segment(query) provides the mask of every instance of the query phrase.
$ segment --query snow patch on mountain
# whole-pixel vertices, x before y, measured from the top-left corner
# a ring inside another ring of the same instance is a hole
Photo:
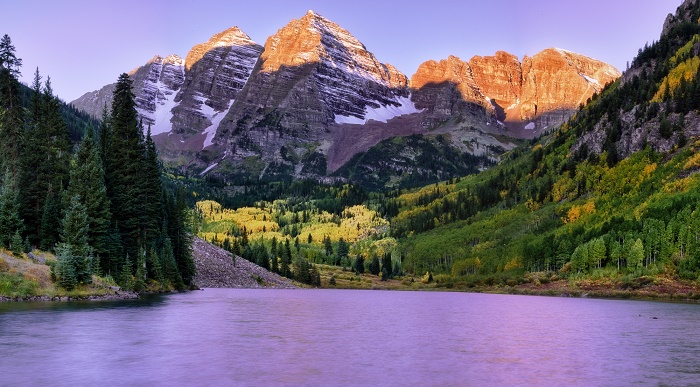
[[[171,110],[179,104],[175,101],[175,97],[184,79],[184,60],[176,55],[172,55],[165,58],[156,57],[152,60],[150,69],[143,83],[142,89],[135,99],[137,111],[143,120],[145,129],[150,126],[152,135],[170,132],[172,128],[171,121],[173,115]]]
[[[595,79],[582,73],[579,73],[579,75],[585,79],[588,82],[596,86],[601,86],[598,80]]]
[[[212,169],[216,167],[218,164],[218,162],[217,162],[208,166],[205,170],[200,173],[200,176],[203,176]]]
[[[423,111],[416,108],[414,103],[411,101],[410,97],[397,97],[396,100],[397,106],[389,104],[375,108],[366,107],[365,110],[364,118],[349,116],[336,115],[335,122],[339,124],[363,124],[370,120],[373,120],[386,123],[389,120],[396,117],[409,114],[418,113]]]
[[[201,110],[207,117],[213,123],[205,129],[202,133],[206,135],[203,145],[203,149],[213,144],[213,139],[216,133],[216,131],[219,125],[232,105],[234,101],[232,100],[228,103],[228,107],[224,111],[218,112],[212,108],[205,104],[202,104]]]

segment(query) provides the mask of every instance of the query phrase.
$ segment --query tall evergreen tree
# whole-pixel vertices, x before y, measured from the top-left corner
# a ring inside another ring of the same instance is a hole
[[[28,239],[33,244],[41,244],[41,224],[48,192],[52,190],[59,194],[66,188],[69,178],[70,143],[67,127],[62,117],[60,101],[53,95],[50,79],[48,77],[41,91],[40,86],[41,78],[37,69],[32,87],[27,125],[23,138],[23,143],[21,156],[20,181],[23,193],[21,201],[22,207],[21,214],[26,226]],[[61,214],[51,214],[57,216],[61,219]]]
[[[357,275],[364,273],[365,270],[364,265],[364,259],[362,255],[358,254],[356,257],[354,267],[355,265],[355,270]]]
[[[105,257],[108,253],[107,242],[108,233],[111,220],[110,206],[104,179],[104,172],[98,146],[93,135],[93,131],[90,127],[78,148],[71,166],[69,187],[67,191],[69,197],[78,196],[85,207],[89,221],[88,240],[89,245],[93,248],[97,256]]]
[[[23,193],[21,197],[21,216],[27,227],[27,235],[30,242],[37,245],[39,237],[44,206],[47,195],[49,181],[40,178],[39,168],[44,160],[44,156],[41,151],[42,143],[40,136],[43,123],[43,105],[41,76],[37,67],[34,76],[28,109],[27,122],[23,140],[22,167],[20,178],[20,184],[23,188]]]
[[[271,271],[277,273],[279,272],[278,251],[278,246],[276,237],[273,237],[271,244],[271,248],[270,252],[271,258]]]
[[[74,256],[71,250],[70,245],[66,244],[60,244],[56,250],[57,263],[56,268],[56,272],[58,283],[59,285],[67,290],[72,290],[77,283],[77,280],[75,270]]]
[[[374,254],[370,263],[369,268],[371,274],[375,275],[379,275],[380,271],[380,264],[378,256]]]
[[[39,237],[39,245],[41,249],[47,251],[53,248],[59,240],[61,225],[62,202],[61,193],[53,189],[53,187],[49,187],[49,191],[46,193],[40,226]]]
[[[382,275],[383,279],[393,278],[393,270],[392,265],[391,254],[390,252],[386,252],[383,257],[382,262]]]
[[[0,193],[0,245],[4,247],[10,247],[12,236],[17,232],[22,233],[24,228],[23,223],[20,218],[19,213],[18,188],[12,173],[8,167],[5,175]]]
[[[177,268],[185,284],[191,284],[195,274],[196,270],[192,256],[192,232],[190,228],[189,211],[185,195],[185,190],[181,188],[174,194],[170,196],[173,198],[172,204],[167,205],[168,232],[167,233],[172,242],[173,253],[177,264]]]
[[[12,77],[17,77],[21,74],[19,69],[22,65],[22,60],[16,57],[15,48],[11,41],[9,35],[5,34],[0,41],[0,68],[7,71]]]
[[[63,220],[63,224],[61,236],[62,244],[68,246],[73,256],[72,261],[77,282],[82,283],[90,283],[92,274],[91,265],[92,250],[88,243],[89,222],[86,208],[81,202],[79,195],[74,195],[70,200]]]
[[[20,74],[19,68],[23,65],[21,59],[17,58],[10,38],[6,33],[0,41],[0,168],[4,170],[9,169],[15,179],[19,178],[19,163],[21,151],[23,124],[23,109],[21,101],[20,86],[17,78]]]
[[[45,161],[41,163],[43,169],[41,178],[47,179],[54,187],[58,187],[62,190],[67,187],[69,180],[69,164],[71,156],[71,146],[67,127],[62,117],[60,100],[53,95],[50,77],[47,77],[43,91],[43,125],[41,136],[45,153]]]
[[[119,231],[126,254],[136,257],[143,242],[140,227],[140,218],[142,207],[142,197],[140,180],[142,176],[142,147],[138,124],[138,117],[132,91],[132,83],[127,74],[121,74],[114,89],[110,123],[110,131],[106,133],[107,137],[107,148],[105,154],[105,177],[108,196],[114,210],[113,216]]]
[[[144,161],[142,165],[143,171],[143,178],[141,181],[142,186],[141,190],[142,196],[142,209],[140,212],[140,226],[142,234],[141,239],[150,241],[154,240],[158,237],[160,230],[162,216],[161,211],[162,205],[161,201],[163,197],[161,179],[161,168],[155,144],[151,137],[150,125],[149,125],[144,147]]]

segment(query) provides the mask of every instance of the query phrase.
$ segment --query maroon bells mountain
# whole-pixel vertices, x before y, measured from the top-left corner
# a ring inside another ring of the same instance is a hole
[[[501,51],[492,56],[476,56],[467,61],[451,56],[445,60],[424,62],[410,79],[390,64],[383,63],[348,31],[310,10],[302,18],[293,20],[274,34],[261,47],[236,27],[215,35],[207,42],[194,46],[184,60],[176,55],[157,57],[131,72],[138,111],[146,128],[150,127],[164,161],[200,174],[217,173],[224,175],[322,177],[337,170],[358,153],[366,151],[386,139],[408,135],[443,136],[459,151],[498,159],[492,149],[511,150],[519,139],[534,137],[561,124],[595,93],[621,75],[615,68],[605,63],[562,49],[547,49],[521,61],[514,55]],[[72,101],[74,106],[98,117],[111,102],[112,84]]]

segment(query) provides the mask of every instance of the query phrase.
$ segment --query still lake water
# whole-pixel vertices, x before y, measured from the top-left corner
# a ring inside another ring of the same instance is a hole
[[[700,305],[648,302],[455,293],[330,290],[262,290],[210,289],[124,302],[34,303],[0,303],[0,385],[281,385],[472,385],[476,386],[553,385],[700,385]]]

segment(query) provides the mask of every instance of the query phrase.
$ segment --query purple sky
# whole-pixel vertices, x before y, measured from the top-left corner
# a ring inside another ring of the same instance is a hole
[[[193,45],[206,41],[214,34],[236,25],[262,46],[268,37],[292,19],[302,17],[309,8],[337,23],[349,31],[383,62],[391,63],[410,77],[422,62],[432,59],[439,60],[451,54],[466,60],[475,55],[492,55],[498,50],[505,50],[518,56],[533,55],[546,47],[560,47],[611,63],[622,71],[644,43],[658,39],[666,15],[675,11],[681,0],[590,0],[586,1],[538,0],[432,0],[388,1],[380,0],[326,1],[304,0],[248,0],[244,1],[186,0],[157,1],[137,0],[15,0],[3,2],[0,18],[0,34],[9,34],[24,65],[22,69],[24,83],[29,83],[37,65],[43,76],[49,75],[56,94],[67,102],[115,81],[119,74],[144,64],[155,55],[177,54],[184,57]]]

